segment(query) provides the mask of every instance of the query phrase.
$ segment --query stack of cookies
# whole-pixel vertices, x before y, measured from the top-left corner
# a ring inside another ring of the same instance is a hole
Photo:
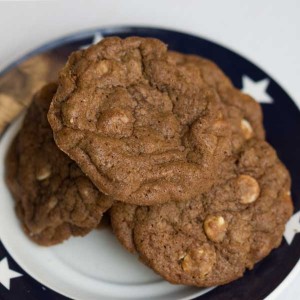
[[[280,245],[285,225],[293,210],[290,192],[291,181],[288,171],[278,158],[275,151],[265,140],[261,109],[257,102],[233,87],[230,81],[214,63],[200,57],[168,51],[167,46],[159,40],[134,37],[123,39],[107,38],[85,50],[74,52],[61,72],[57,83],[49,84],[36,94],[24,120],[23,126],[11,146],[6,161],[6,180],[16,202],[16,210],[25,232],[34,242],[48,246],[59,243],[71,236],[84,235],[99,226],[104,213],[109,212],[113,231],[122,245],[129,251],[138,254],[141,261],[170,282],[203,287],[224,284],[236,279]]]

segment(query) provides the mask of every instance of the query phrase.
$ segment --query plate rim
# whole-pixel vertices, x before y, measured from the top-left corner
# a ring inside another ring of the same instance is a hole
[[[200,34],[195,31],[189,31],[189,32],[168,26],[162,26],[160,27],[149,24],[138,25],[134,24],[113,24],[115,25],[95,26],[81,30],[77,30],[70,33],[64,34],[55,38],[49,39],[49,41],[42,43],[25,53],[21,55],[16,59],[12,59],[12,61],[2,68],[0,70],[0,76],[1,76],[8,71],[25,60],[35,55],[54,48],[60,45],[64,42],[70,42],[78,40],[81,38],[86,38],[98,32],[103,32],[110,33],[122,30],[124,32],[129,32],[132,30],[154,30],[177,33],[205,40],[217,46],[220,46],[229,51],[239,56],[254,65],[275,81],[293,101],[300,111],[300,99],[298,100],[295,96],[277,77],[273,75],[271,77],[272,72],[267,69],[258,62],[254,60],[240,50],[236,49],[225,43],[217,41],[216,39],[212,39],[206,35]]]

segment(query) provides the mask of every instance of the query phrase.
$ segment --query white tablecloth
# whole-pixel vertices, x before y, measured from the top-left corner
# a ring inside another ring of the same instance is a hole
[[[200,35],[223,45],[247,57],[273,76],[288,92],[300,106],[300,62],[299,58],[300,50],[300,0],[225,0],[151,0],[147,1],[137,0],[105,0],[74,1],[48,1],[16,2],[12,1],[0,2],[0,70],[17,58],[34,48],[52,39],[84,29],[110,25],[148,25],[175,29]],[[300,299],[300,274],[298,274],[276,298],[275,300]]]

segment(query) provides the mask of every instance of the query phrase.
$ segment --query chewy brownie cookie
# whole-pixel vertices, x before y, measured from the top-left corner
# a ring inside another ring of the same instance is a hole
[[[215,173],[219,164],[231,151],[231,131],[224,115],[223,107],[217,92],[205,83],[198,67],[192,64],[182,64],[169,58],[166,45],[154,39],[132,37],[126,39],[108,38],[86,50],[73,53],[60,74],[59,87],[50,107],[48,118],[54,132],[54,137],[58,146],[74,160],[101,191],[121,201],[141,205],[149,205],[171,201],[187,201],[202,192],[208,191],[215,179]]]
[[[230,124],[232,133],[232,137],[231,141],[233,146],[233,151],[238,151],[246,141],[252,138],[264,139],[264,131],[262,123],[262,113],[260,105],[253,99],[249,96],[242,93],[234,87],[228,77],[211,61],[195,55],[187,55],[172,51],[168,51],[168,60],[173,61],[178,65],[184,65],[188,67],[190,65],[197,66],[204,81],[217,91],[221,100],[225,106],[225,114]],[[134,216],[137,206],[119,203],[111,208],[111,219],[114,231],[118,238],[126,249],[133,253],[135,249],[132,239],[132,230],[134,223]]]
[[[278,247],[282,239],[285,224],[291,215],[293,207],[290,195],[290,178],[289,173],[277,157],[276,152],[264,141],[253,139],[245,143],[240,151],[221,165],[216,175],[220,178],[210,191],[188,202],[172,202],[162,205],[147,207],[119,204],[112,208],[111,213],[112,226],[118,238],[125,247],[132,252],[137,251],[140,256],[141,260],[170,282],[179,284],[194,285],[203,287],[224,284],[242,276],[246,268],[251,269],[254,264],[269,254],[272,249]]]
[[[39,244],[47,246],[59,243],[73,235],[84,235],[94,228],[98,226],[104,212],[110,208],[112,201],[106,196],[99,192],[89,179],[85,176],[75,163],[65,154],[59,150],[54,141],[52,131],[47,119],[47,113],[51,100],[57,89],[57,84],[49,84],[36,94],[24,120],[23,126],[11,145],[6,161],[6,181],[16,202],[16,210],[26,233],[31,239]]]

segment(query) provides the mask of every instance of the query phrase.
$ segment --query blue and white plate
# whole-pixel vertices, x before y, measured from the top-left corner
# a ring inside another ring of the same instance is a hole
[[[61,245],[45,248],[35,245],[25,236],[15,215],[13,201],[6,187],[3,179],[5,154],[10,143],[21,124],[22,116],[10,125],[1,139],[0,144],[0,221],[0,300],[45,300],[49,299],[60,300],[72,298],[83,300],[106,299],[188,299],[219,300],[227,299],[260,300],[266,298],[271,299],[286,286],[300,268],[298,261],[300,256],[300,223],[300,185],[296,185],[300,180],[300,112],[291,98],[271,77],[255,65],[239,55],[221,46],[202,38],[179,32],[154,28],[125,27],[99,29],[83,32],[54,41],[32,52],[2,72],[3,77],[11,68],[15,68],[24,60],[44,52],[54,54],[61,58],[65,59],[70,52],[87,46],[98,41],[104,37],[114,35],[125,37],[134,35],[159,38],[168,44],[170,49],[186,53],[198,54],[216,62],[231,79],[236,87],[251,95],[261,103],[264,111],[264,123],[267,134],[267,140],[275,147],[279,156],[291,172],[293,182],[292,195],[295,207],[295,213],[287,225],[282,244],[252,270],[245,273],[244,277],[227,285],[208,289],[203,289],[169,284],[139,262],[137,258],[123,250],[109,229],[96,230],[84,238],[72,238]]]

